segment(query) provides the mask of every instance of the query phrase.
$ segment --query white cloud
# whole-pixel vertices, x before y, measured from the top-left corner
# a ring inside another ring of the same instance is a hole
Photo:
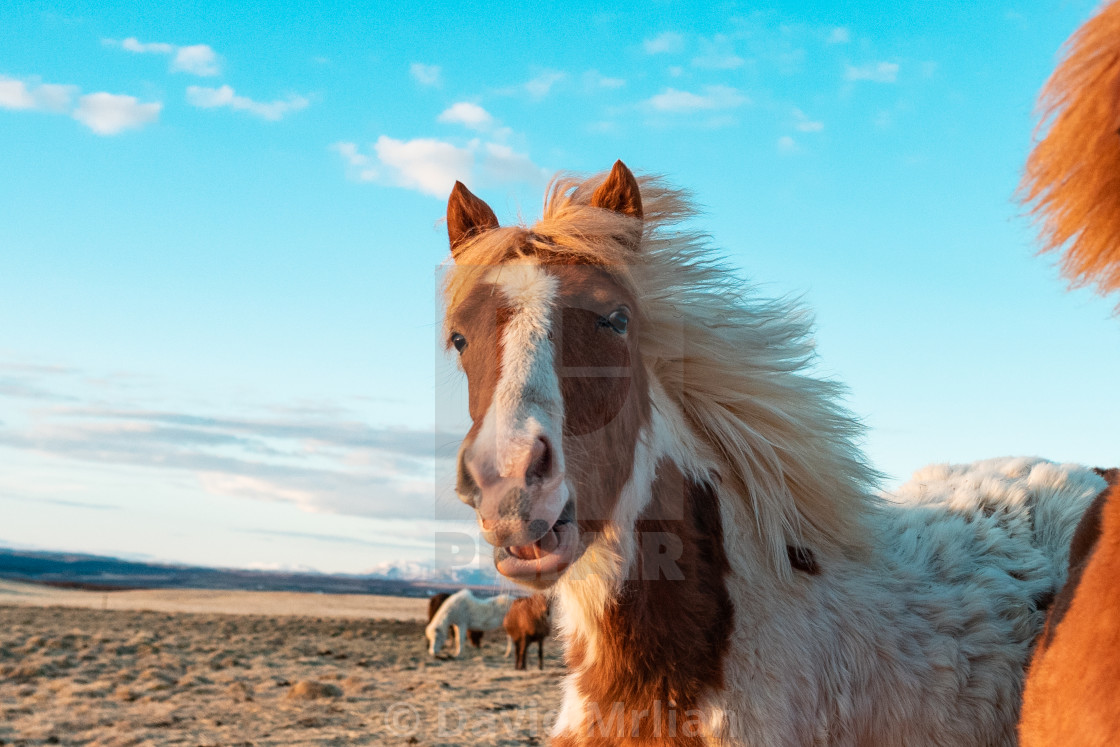
[[[848,28],[844,27],[836,27],[831,30],[827,39],[827,43],[832,44],[844,44],[850,42],[850,33]]]
[[[76,86],[35,83],[27,83],[22,80],[0,76],[0,108],[19,110],[30,110],[63,113],[69,109],[72,98],[78,91]]]
[[[507,183],[516,182],[539,183],[548,179],[547,171],[533,163],[527,155],[515,152],[509,146],[495,143],[488,143],[483,147],[481,170],[484,183]]]
[[[154,53],[169,54],[173,52],[175,48],[173,45],[166,43],[143,43],[134,37],[130,37],[121,41],[119,44],[124,50],[136,53]],[[105,43],[112,44],[115,40],[105,40]]]
[[[435,87],[441,85],[441,70],[440,66],[434,65],[428,65],[417,62],[410,65],[410,74],[412,78],[422,85]]]
[[[404,141],[381,135],[373,147],[380,162],[386,166],[391,179],[397,186],[414,189],[433,196],[443,197],[449,193],[456,180],[469,180],[475,154],[470,149],[458,147],[448,142],[427,138],[420,138]]]
[[[553,86],[567,77],[566,73],[555,71],[546,71],[524,84],[525,90],[534,98],[542,98],[546,96],[550,93]]]
[[[11,109],[33,109],[37,108],[35,100],[24,82],[19,80],[3,77],[0,81],[0,107]]]
[[[114,46],[136,54],[162,54],[171,56],[170,72],[184,72],[199,76],[213,76],[220,73],[220,61],[218,55],[210,46],[202,44],[179,46],[164,42],[142,42],[133,36],[123,40],[103,39],[102,42],[107,46]]]
[[[700,54],[692,60],[692,66],[708,69],[726,70],[740,67],[746,62],[735,53],[730,39],[724,35],[717,35],[711,39],[700,39]]]
[[[793,114],[795,122],[795,126],[798,131],[805,132],[819,132],[823,130],[824,126],[823,122],[812,120],[799,109],[794,107]]]
[[[0,446],[47,454],[59,459],[162,471],[175,479],[193,475],[207,492],[265,500],[290,502],[310,511],[402,518],[433,517],[433,466],[444,458],[433,454],[433,442],[451,443],[458,439],[450,433],[371,426],[338,409],[329,414],[294,413],[283,407],[272,407],[254,414],[209,413],[137,409],[132,403],[137,391],[128,389],[128,405],[102,404],[104,396],[121,396],[113,391],[98,393],[96,406],[58,406],[26,426],[6,422],[0,429]]]
[[[734,108],[748,102],[748,98],[735,88],[721,85],[705,86],[702,93],[696,93],[669,88],[647,100],[645,106],[660,112],[680,112]]]
[[[786,154],[798,152],[799,148],[793,137],[787,135],[779,138],[777,142],[778,151]]]
[[[883,83],[892,83],[896,82],[899,69],[899,64],[890,62],[881,61],[865,64],[860,66],[846,65],[844,78],[849,81],[869,81]]]
[[[680,52],[684,46],[684,38],[681,34],[674,32],[663,32],[657,36],[643,41],[643,48],[647,54],[663,54]]]
[[[100,135],[115,135],[127,129],[138,129],[158,119],[163,104],[158,102],[141,103],[136,97],[126,95],[98,92],[81,96],[74,107],[73,100],[81,92],[77,86],[38,83],[0,76],[0,108],[15,110],[48,112],[58,114],[67,114]]]
[[[348,177],[357,181],[372,182],[416,190],[437,197],[446,197],[456,180],[483,186],[512,183],[544,183],[548,176],[546,170],[535,164],[527,154],[516,151],[506,141],[514,134],[477,103],[463,101],[454,103],[437,116],[437,122],[456,124],[484,134],[466,141],[459,139],[415,138],[402,141],[384,134],[365,153],[356,143],[343,141],[330,146],[345,162]]]
[[[293,94],[286,99],[269,102],[258,102],[246,97],[237,95],[232,87],[227,84],[217,88],[210,88],[195,86],[189,86],[186,91],[188,103],[200,108],[211,108],[228,107],[235,110],[245,111],[267,120],[276,121],[290,113],[307,107],[310,102],[307,98]]]
[[[516,151],[508,145],[476,139],[462,145],[433,138],[397,139],[382,135],[373,145],[371,154],[364,153],[354,142],[338,142],[329,147],[346,162],[348,177],[359,181],[374,182],[410,189],[441,198],[446,197],[456,180],[485,185],[525,182],[537,184],[547,181],[548,172],[534,163],[527,155]]]
[[[375,181],[380,173],[374,168],[370,156],[361,153],[357,145],[352,142],[338,142],[331,145],[330,149],[340,154],[348,165],[348,172],[352,178],[362,181]]]
[[[469,102],[457,102],[440,114],[437,119],[439,122],[460,124],[474,130],[484,131],[490,129],[494,123],[494,119],[482,106]]]
[[[161,103],[142,103],[132,96],[98,92],[82,96],[72,116],[99,135],[115,135],[127,129],[138,129],[149,123],[157,120],[162,107]]]
[[[596,70],[588,70],[583,76],[584,87],[589,90],[602,89],[617,89],[626,85],[626,80],[618,78],[604,76]]]
[[[171,72],[185,72],[199,76],[213,76],[219,74],[220,68],[217,55],[208,45],[200,44],[178,48],[172,60],[171,67]]]

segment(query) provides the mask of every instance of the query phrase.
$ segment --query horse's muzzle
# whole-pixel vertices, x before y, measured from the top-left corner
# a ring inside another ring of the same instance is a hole
[[[530,545],[540,540],[552,530],[568,500],[568,490],[549,439],[542,435],[534,439],[527,449],[521,450],[505,469],[499,467],[491,449],[476,448],[476,444],[465,445],[460,452],[456,490],[461,500],[475,508],[483,538],[495,547],[512,547]]]

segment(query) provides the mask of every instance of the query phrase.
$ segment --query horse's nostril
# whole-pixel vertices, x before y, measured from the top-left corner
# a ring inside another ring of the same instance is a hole
[[[543,536],[550,528],[550,524],[543,520],[537,519],[531,521],[529,527],[530,534],[534,536],[539,535]]]
[[[457,475],[456,488],[456,493],[462,501],[473,508],[477,508],[479,488],[478,484],[471,473],[468,464],[469,455],[464,453],[459,456]]]
[[[534,443],[528,468],[525,476],[526,484],[531,485],[542,482],[550,475],[553,465],[552,450],[548,440],[541,435]]]

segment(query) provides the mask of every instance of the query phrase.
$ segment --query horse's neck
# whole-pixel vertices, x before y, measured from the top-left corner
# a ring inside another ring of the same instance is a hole
[[[730,569],[724,549],[722,521],[718,499],[711,485],[687,477],[672,459],[662,458],[655,466],[646,504],[627,530],[615,525],[619,577],[586,577],[561,583],[563,628],[567,631],[569,668],[577,673],[574,684],[585,704],[604,713],[621,704],[624,712],[632,715],[660,703],[660,719],[669,719],[671,712],[695,709],[709,688],[718,688],[723,679],[723,659],[728,647],[733,610],[724,579]],[[651,715],[638,726],[640,732],[669,728]]]

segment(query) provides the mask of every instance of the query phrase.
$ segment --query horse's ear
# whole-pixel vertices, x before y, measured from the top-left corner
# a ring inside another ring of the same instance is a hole
[[[499,227],[498,219],[492,209],[482,200],[469,191],[461,182],[456,181],[448,201],[446,217],[450,246],[453,257],[457,257],[464,242],[470,238],[484,231]]]
[[[642,202],[638,183],[631,171],[622,161],[617,160],[606,180],[598,187],[592,196],[591,201],[592,206],[611,210],[641,220],[643,216]]]

